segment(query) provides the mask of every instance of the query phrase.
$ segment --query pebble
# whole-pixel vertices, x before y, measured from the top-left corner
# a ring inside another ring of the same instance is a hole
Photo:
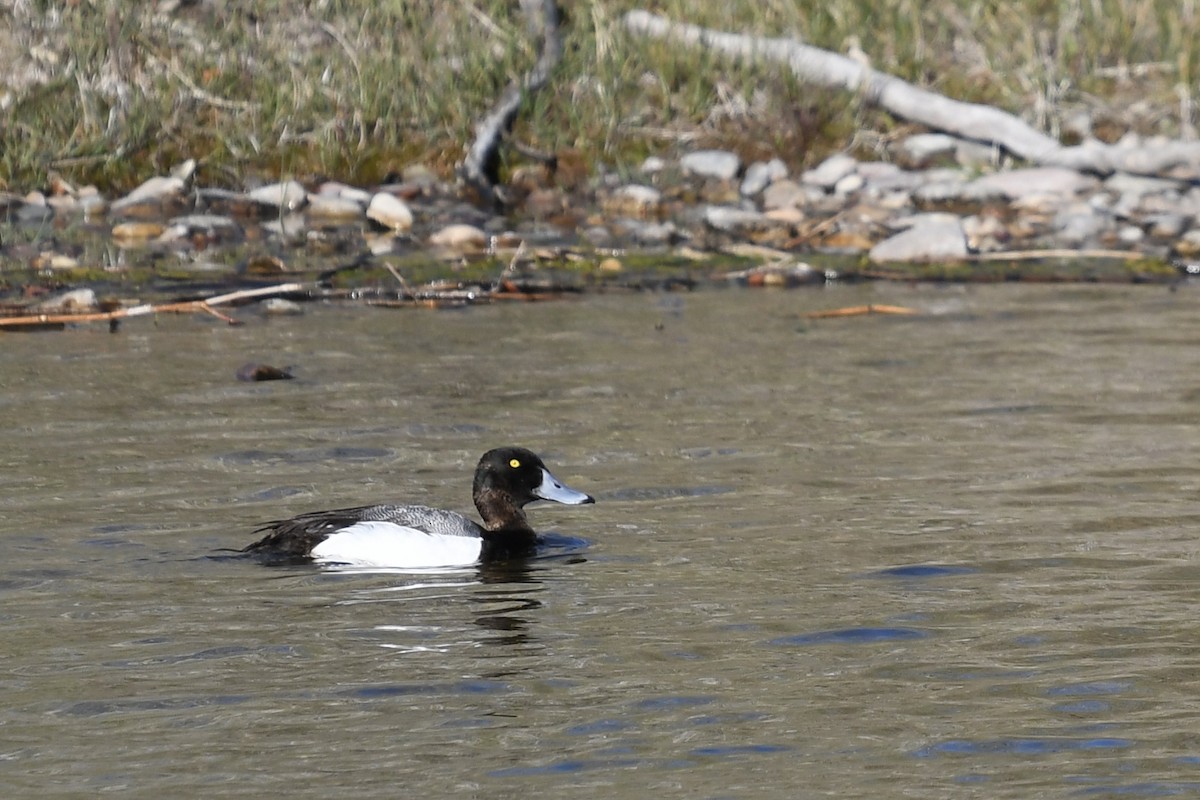
[[[276,183],[262,186],[247,193],[247,197],[252,201],[287,211],[295,211],[303,207],[308,202],[308,193],[301,184],[293,180],[280,183]]]
[[[302,315],[304,311],[301,305],[297,302],[280,297],[272,297],[262,301],[260,305],[262,313],[273,316],[295,316]]]
[[[400,232],[408,232],[413,228],[414,216],[406,203],[394,195],[384,192],[374,194],[365,212],[367,217],[385,227]]]
[[[490,238],[486,232],[475,226],[462,223],[447,225],[429,237],[429,244],[436,248],[460,254],[474,254],[486,251],[489,244]]]
[[[1095,188],[1097,181],[1093,178],[1069,169],[1058,167],[1037,167],[1033,168],[1018,169],[995,173],[978,178],[970,184],[972,191],[978,195],[987,197],[999,195],[1011,200],[1019,199],[1031,195],[1075,195]]]
[[[851,156],[844,154],[837,154],[828,158],[815,168],[804,172],[801,176],[801,183],[831,191],[840,180],[855,171],[858,162]]]
[[[172,176],[159,176],[148,179],[128,194],[112,203],[112,211],[117,212],[141,205],[154,205],[161,204],[165,200],[178,198],[185,189],[186,183],[183,178]]]
[[[869,253],[870,260],[877,263],[892,262],[913,262],[950,261],[965,258],[968,254],[965,234],[960,220],[956,216],[945,214],[923,214],[913,219],[909,228],[873,246]]]
[[[337,222],[358,219],[364,216],[367,202],[362,202],[351,196],[315,194],[310,196],[305,212],[310,219],[317,219]]]
[[[738,207],[720,206],[706,206],[704,213],[704,220],[711,227],[718,230],[728,232],[736,232],[757,229],[765,226],[770,220],[761,212]]]
[[[739,188],[740,194],[744,196],[754,196],[763,191],[766,187],[774,182],[779,181],[787,177],[788,171],[786,166],[780,159],[776,158],[766,162],[755,162],[748,167]]]
[[[162,235],[165,230],[164,225],[154,222],[128,222],[115,225],[111,231],[111,236],[117,244],[125,246],[143,244]]]
[[[87,287],[68,291],[42,301],[34,306],[35,310],[42,313],[82,312],[93,310],[99,305],[95,291]]]
[[[680,166],[684,173],[700,177],[726,181],[736,178],[741,168],[741,159],[734,153],[722,150],[700,150],[686,154],[680,160]]]
[[[282,244],[309,247],[309,252],[338,257],[355,249],[380,254],[410,252],[417,240],[445,254],[464,255],[491,251],[493,238],[515,229],[512,239],[532,246],[581,242],[596,248],[690,246],[708,251],[747,241],[793,252],[800,243],[817,250],[861,254],[882,262],[960,259],[972,252],[1065,247],[1124,247],[1159,256],[1168,250],[1186,258],[1200,256],[1200,185],[1200,147],[1127,136],[1112,152],[1112,165],[1145,170],[1158,163],[1155,175],[1116,171],[1101,180],[1064,164],[995,171],[995,151],[941,134],[918,134],[890,144],[890,153],[879,161],[862,161],[840,152],[797,175],[777,158],[743,165],[738,155],[727,150],[697,150],[678,157],[650,156],[629,176],[612,170],[581,178],[570,186],[535,186],[511,219],[469,205],[423,164],[404,166],[402,182],[372,189],[326,180],[309,193],[298,181],[286,180],[246,191],[193,187],[194,161],[146,181],[121,198],[106,198],[92,187],[76,188],[52,174],[41,191],[0,193],[0,218],[26,225],[59,225],[87,214],[90,225],[110,223],[112,241],[123,248],[149,245],[197,252],[220,242],[269,243],[268,252]],[[77,265],[71,255],[25,252],[20,259],[50,270]],[[196,270],[201,263],[220,268],[221,258],[198,259],[194,255],[179,259]],[[418,240],[396,235],[412,231],[419,215],[424,225]],[[959,166],[973,147],[973,167]]]
[[[662,209],[662,193],[657,189],[643,185],[632,184],[619,187],[613,191],[602,205],[606,213],[615,216],[627,216],[646,219],[658,216]]]

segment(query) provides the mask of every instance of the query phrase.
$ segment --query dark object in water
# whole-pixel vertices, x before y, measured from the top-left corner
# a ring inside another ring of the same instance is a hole
[[[239,381],[253,382],[258,381],[283,380],[293,379],[292,366],[280,368],[264,364],[254,363],[247,363],[237,370],[236,376]]]

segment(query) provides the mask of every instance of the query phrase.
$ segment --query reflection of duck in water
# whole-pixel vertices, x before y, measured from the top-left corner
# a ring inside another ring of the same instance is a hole
[[[321,563],[400,568],[462,566],[532,554],[538,540],[522,508],[537,499],[575,505],[595,502],[593,497],[559,483],[536,454],[524,448],[507,447],[490,450],[482,456],[474,475],[473,501],[483,520],[482,526],[460,513],[416,505],[375,505],[308,513],[267,524],[258,530],[267,534],[260,540],[244,548],[243,552],[290,560],[310,560]]]

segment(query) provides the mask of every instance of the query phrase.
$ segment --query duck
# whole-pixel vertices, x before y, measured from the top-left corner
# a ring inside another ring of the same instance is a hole
[[[506,446],[487,450],[480,459],[474,474],[472,495],[483,524],[457,512],[420,505],[379,504],[304,513],[287,519],[268,522],[254,531],[266,535],[239,551],[277,561],[385,568],[459,567],[532,555],[539,539],[528,521],[523,507],[540,499],[568,505],[594,504],[593,496],[571,488],[555,478],[538,455],[523,447]]]

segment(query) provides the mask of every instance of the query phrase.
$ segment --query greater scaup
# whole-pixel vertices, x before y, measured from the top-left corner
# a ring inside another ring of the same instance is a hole
[[[322,563],[405,568],[459,566],[530,554],[536,546],[537,536],[529,524],[522,507],[539,499],[574,505],[594,503],[594,497],[567,487],[555,478],[536,454],[521,447],[506,447],[489,450],[481,458],[474,474],[473,501],[483,520],[482,526],[460,513],[416,505],[378,505],[305,513],[289,519],[271,522],[256,530],[267,534],[241,551],[283,560],[310,560]]]

